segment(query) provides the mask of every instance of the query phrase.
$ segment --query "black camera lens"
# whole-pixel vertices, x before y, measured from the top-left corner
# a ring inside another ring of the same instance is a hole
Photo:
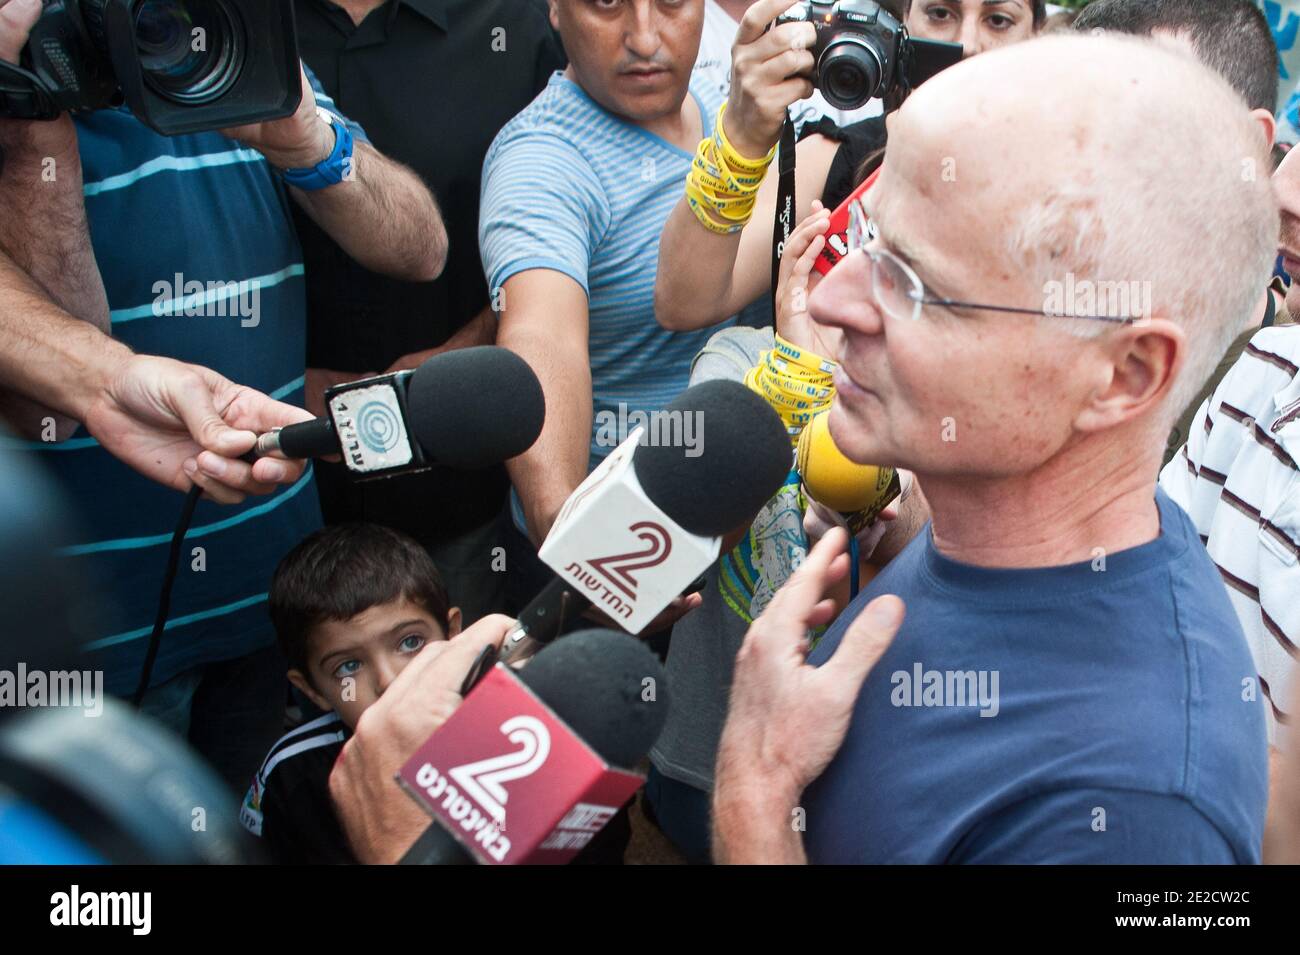
[[[146,82],[160,95],[184,105],[209,103],[225,94],[236,81],[243,66],[245,47],[239,20],[224,0],[141,0],[135,10],[136,45]]]
[[[854,36],[837,40],[828,45],[818,64],[819,88],[826,99],[833,107],[843,110],[857,109],[878,93],[882,77],[881,61],[875,51]]]

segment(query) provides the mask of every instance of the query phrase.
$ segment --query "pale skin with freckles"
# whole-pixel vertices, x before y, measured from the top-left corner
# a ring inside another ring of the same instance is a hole
[[[335,711],[350,729],[354,729],[361,714],[377,700],[414,657],[428,644],[455,638],[461,631],[461,611],[453,606],[448,612],[448,625],[445,630],[424,608],[406,598],[371,607],[351,619],[324,621],[313,628],[308,638],[306,670],[290,669],[288,680],[321,709]]]
[[[853,252],[812,291],[807,307],[813,320],[843,334],[830,431],[841,449],[856,461],[887,461],[914,471],[931,507],[934,544],[948,559],[983,567],[1044,568],[1088,561],[1098,547],[1110,554],[1152,541],[1160,532],[1155,486],[1165,435],[1176,411],[1166,399],[1188,358],[1187,336],[1177,320],[1162,314],[1158,297],[1151,317],[1087,338],[1068,335],[1053,319],[924,305],[919,320],[882,314],[872,290],[869,257]],[[1088,40],[1090,49],[1073,40],[1036,44],[957,66],[920,89],[892,119],[890,152],[867,206],[879,233],[870,247],[891,250],[915,269],[929,296],[1018,307],[1041,308],[1044,293],[1027,270],[1007,264],[1011,233],[1028,203],[1055,192],[1059,182],[1087,183],[1092,175],[1136,193],[1142,181],[1116,175],[1113,164],[1129,161],[1109,140],[1090,135],[1107,105],[1121,95],[1168,102],[1174,89],[1205,104],[1221,127],[1239,135],[1223,153],[1251,152],[1244,123],[1231,127],[1231,102],[1199,65],[1164,53],[1137,58],[1131,41]],[[823,771],[844,738],[870,659],[865,648],[887,642],[898,622],[857,618],[838,650],[858,659],[859,669],[817,696],[819,724],[806,722],[811,704],[788,691],[815,673],[797,653],[804,619],[780,619],[794,605],[810,617],[812,604],[841,574],[842,535],[806,561],[803,585],[783,589],[748,634],[732,686],[732,702],[719,754],[714,801],[714,852],[720,862],[796,862],[804,860],[802,843],[789,818],[805,787]],[[1117,134],[1127,147],[1155,153],[1171,176],[1194,174],[1136,121]],[[1065,107],[1055,84],[1067,67],[1080,87]],[[1113,228],[1150,231],[1158,243],[1162,225],[1133,218]],[[962,174],[945,182],[936,172],[953,156]],[[957,422],[957,441],[942,441],[942,421]],[[782,726],[802,726],[798,747]],[[1027,154],[1041,157],[1032,167],[1015,160]],[[781,600],[801,589],[809,591],[802,600]],[[1191,118],[1181,116],[1179,130],[1187,136]],[[1265,203],[1255,190],[1252,210]]]
[[[1155,29],[1151,35],[1153,40],[1168,47],[1195,57],[1197,53],[1195,45],[1187,35],[1180,33],[1174,33],[1161,29]],[[1270,148],[1275,140],[1277,123],[1274,115],[1266,109],[1251,109],[1251,114],[1258,124],[1264,141]],[[1246,328],[1261,328],[1268,306],[1268,299],[1275,294],[1270,290],[1263,293],[1256,311],[1249,317]]]
[[[813,291],[808,308],[816,321],[844,329],[843,369],[831,418],[832,433],[843,450],[855,459],[894,461],[916,470],[934,514],[935,544],[953,559],[985,566],[1053,566],[1087,559],[1097,545],[1111,552],[1148,542],[1159,532],[1152,487],[1159,460],[1160,416],[1155,415],[1183,361],[1186,343],[1178,324],[1158,317],[1138,328],[1120,328],[1098,339],[1078,339],[1026,317],[929,308],[923,321],[901,324],[884,317],[863,291],[871,286],[867,257],[855,254]],[[1004,259],[990,226],[1048,187],[999,174],[1050,136],[1073,136],[1075,121],[1045,118],[1045,125],[1003,121],[992,127],[976,102],[949,107],[940,76],[896,116],[893,145],[869,204],[882,244],[907,258],[934,296],[1025,306],[1041,302],[1041,291],[1013,270],[986,266]],[[1098,162],[1095,153],[1079,150],[1075,169],[1057,169],[1049,175],[1086,177]],[[948,184],[927,173],[955,155],[962,176]],[[950,417],[959,425],[959,440],[945,443],[939,423]],[[1097,473],[1111,474],[1101,495],[1092,476]],[[1018,436],[1014,442],[996,439],[1007,432]]]

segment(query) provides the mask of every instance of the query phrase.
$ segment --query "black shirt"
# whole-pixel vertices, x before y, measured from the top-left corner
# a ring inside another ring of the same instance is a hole
[[[301,726],[282,737],[270,750],[245,798],[241,811],[241,822],[250,832],[260,837],[270,859],[277,864],[351,864],[356,862],[334,810],[329,794],[328,779],[343,746],[351,733],[334,712]]]
[[[876,116],[840,128],[827,119],[805,129],[804,136],[819,133],[841,144],[829,169],[821,200],[826,209],[835,211],[882,160],[887,137],[884,117]]]
[[[443,276],[431,283],[411,283],[380,276],[359,266],[295,206],[307,274],[308,366],[356,372],[383,371],[401,356],[442,344],[489,303],[477,242],[481,170],[486,152],[499,129],[534,98],[566,60],[540,0],[390,0],[355,26],[348,13],[328,0],[295,0],[301,55],[344,113],[361,125],[378,151],[416,170],[437,198],[449,235],[449,256]],[[484,522],[501,508],[507,486],[503,468],[484,476],[442,472],[387,481],[357,489],[337,489],[350,503],[330,519],[369,519],[391,524],[425,540],[443,539]],[[454,502],[456,507],[411,508],[412,500]],[[322,479],[322,498],[328,513],[332,495]]]

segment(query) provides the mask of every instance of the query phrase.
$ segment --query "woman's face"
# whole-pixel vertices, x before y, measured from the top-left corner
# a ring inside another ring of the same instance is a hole
[[[962,43],[964,56],[969,57],[996,47],[1029,39],[1035,32],[1031,0],[913,0],[906,24],[910,35],[920,38]]]

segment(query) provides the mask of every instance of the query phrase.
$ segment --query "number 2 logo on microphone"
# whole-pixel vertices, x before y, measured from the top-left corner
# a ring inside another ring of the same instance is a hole
[[[672,552],[672,539],[668,530],[659,524],[649,521],[643,521],[631,525],[628,530],[647,546],[642,550],[589,559],[588,565],[630,598],[635,601],[638,581],[631,571],[653,568],[665,562]]]
[[[545,763],[551,748],[551,734],[543,722],[533,716],[521,715],[510,718],[501,724],[500,731],[513,744],[520,748],[515,751],[454,767],[448,771],[448,776],[461,787],[461,792],[472,799],[504,830],[508,797],[504,783],[524,778],[537,772]]]

